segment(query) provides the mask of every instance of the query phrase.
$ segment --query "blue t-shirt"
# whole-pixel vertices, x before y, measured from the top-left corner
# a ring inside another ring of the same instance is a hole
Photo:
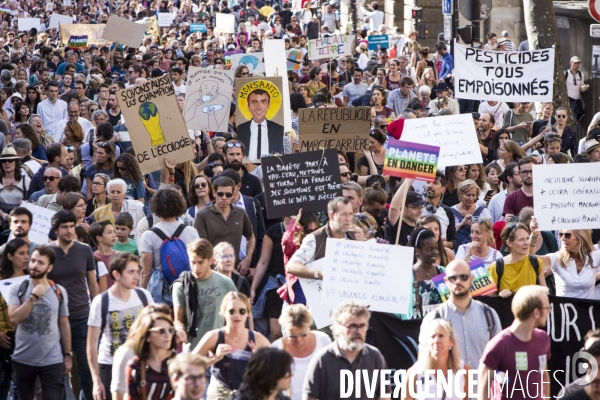
[[[126,182],[127,186],[127,191],[126,196],[135,200],[141,199],[145,199],[145,189],[143,180],[139,180],[135,185],[130,178],[121,178]]]
[[[92,164],[85,168],[85,172],[84,176],[87,178],[89,177],[92,181],[96,173],[97,173],[95,164]],[[114,172],[111,170],[102,170],[98,171],[99,173],[103,173],[107,175],[112,179],[113,179]]]

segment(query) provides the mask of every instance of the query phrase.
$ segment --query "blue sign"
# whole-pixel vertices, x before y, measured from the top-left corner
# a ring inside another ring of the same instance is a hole
[[[442,10],[444,15],[452,15],[453,13],[453,0],[442,0]]]
[[[382,48],[389,48],[389,35],[385,34],[381,35],[376,35],[368,36],[368,49],[371,50],[378,50]]]
[[[191,24],[190,25],[190,31],[191,33],[196,32],[198,31],[202,33],[206,33],[207,31],[206,24],[202,23],[193,23]]]

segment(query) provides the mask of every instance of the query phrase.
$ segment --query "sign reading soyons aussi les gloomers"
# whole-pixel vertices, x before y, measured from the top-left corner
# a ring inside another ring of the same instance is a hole
[[[454,58],[455,62],[454,79],[456,97],[475,100],[490,100],[512,102],[531,101],[542,102],[551,102],[553,93],[554,71],[554,62],[555,56],[554,49],[547,49],[521,52],[513,51],[496,51],[476,49],[459,45],[455,42]]]

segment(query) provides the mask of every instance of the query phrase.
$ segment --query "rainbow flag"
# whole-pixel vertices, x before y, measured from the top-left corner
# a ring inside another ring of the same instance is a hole
[[[498,290],[487,269],[480,258],[469,262],[471,273],[474,279],[471,285],[470,290],[471,296],[484,296],[493,294]],[[444,303],[450,296],[450,291],[444,279],[446,275],[445,273],[435,276],[431,279],[436,287],[441,297]]]
[[[9,15],[11,14],[11,10],[10,8],[0,7],[0,14],[4,14]]]
[[[389,138],[387,146],[383,170],[383,174],[393,176],[405,178],[410,178],[430,182],[434,181],[437,169],[437,165],[439,157],[440,147],[402,141]]]
[[[73,36],[73,35],[69,37],[69,42],[68,44],[69,48],[77,48],[81,49],[82,48],[86,48],[88,43],[88,35]]]

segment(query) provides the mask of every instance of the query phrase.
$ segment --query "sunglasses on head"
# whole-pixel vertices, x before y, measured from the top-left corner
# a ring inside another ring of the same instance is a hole
[[[76,149],[75,148],[74,146],[65,146],[65,148],[66,148],[68,152],[72,152]]]
[[[163,328],[155,327],[148,330],[151,332],[157,332],[161,335],[173,335],[175,332],[175,328],[172,326],[168,328]]]
[[[237,312],[235,311],[239,312],[240,315],[245,315],[247,313],[247,309],[243,308],[242,309],[236,310],[237,309],[232,309],[228,310],[229,315],[233,315]]]
[[[59,179],[54,176],[43,176],[43,181],[48,181],[52,182],[56,180],[54,179]]]
[[[447,276],[449,282],[454,283],[459,279],[464,282],[468,281],[468,280],[471,275],[469,274],[457,274],[459,275]]]
[[[226,192],[217,192],[216,195],[221,198],[225,196],[225,197],[230,198],[232,198],[233,194],[234,193],[229,192],[225,193]]]
[[[559,232],[559,238],[563,238],[563,237],[568,240],[571,239],[572,235],[572,233],[568,232]]]
[[[201,188],[205,188],[209,185],[205,182],[201,182],[203,183],[195,184],[194,183],[194,188],[197,189]]]
[[[226,146],[227,148],[231,148],[235,147],[240,148],[242,147],[242,143],[240,142],[229,142],[231,143],[227,143]]]

